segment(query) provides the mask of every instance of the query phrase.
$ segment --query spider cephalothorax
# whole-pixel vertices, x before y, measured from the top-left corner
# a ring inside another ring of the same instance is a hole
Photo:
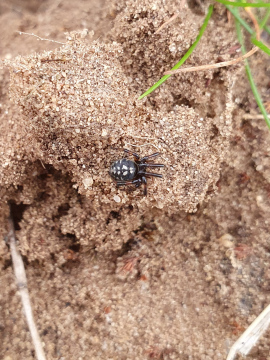
[[[109,172],[112,178],[117,182],[117,186],[126,185],[135,185],[136,188],[144,184],[144,195],[147,195],[147,178],[151,177],[155,177],[162,178],[162,174],[151,173],[146,171],[146,167],[158,168],[165,167],[161,164],[150,163],[146,162],[151,158],[159,157],[159,153],[155,153],[151,155],[144,157],[140,159],[139,155],[129,150],[124,149],[125,152],[134,156],[134,161],[125,158],[115,161],[111,166]]]

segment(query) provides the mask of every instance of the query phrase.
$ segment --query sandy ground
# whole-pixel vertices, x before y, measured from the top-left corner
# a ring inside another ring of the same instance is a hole
[[[182,9],[178,18],[157,33],[158,28],[180,9],[182,1],[145,0],[109,2],[103,1],[14,1],[0,3],[0,56],[3,61],[0,73],[0,160],[1,234],[3,240],[7,231],[8,201],[11,205],[19,247],[24,259],[34,314],[47,358],[52,360],[103,359],[159,359],[200,360],[225,359],[232,344],[270,302],[270,242],[269,231],[270,199],[269,130],[261,119],[241,65],[219,70],[173,76],[150,96],[139,102],[138,97],[180,59],[194,41],[202,24],[208,3],[200,6],[190,2]],[[36,359],[27,327],[15,281],[8,247],[2,239],[0,243],[0,358],[6,360]],[[186,65],[199,65],[232,59],[240,55],[233,24],[222,6],[215,5],[214,14],[202,39]],[[162,154],[156,161],[166,166],[158,171],[164,178],[148,180],[148,196],[144,198],[142,188],[125,187],[117,189],[108,174],[110,163],[124,156],[123,148],[128,148],[144,156],[158,151]],[[265,103],[269,103],[269,59],[258,51],[251,61],[256,81]],[[269,330],[246,359],[269,360]],[[33,34],[56,42],[44,41],[19,31]]]

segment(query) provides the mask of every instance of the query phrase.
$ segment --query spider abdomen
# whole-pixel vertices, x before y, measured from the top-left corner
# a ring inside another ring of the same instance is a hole
[[[116,180],[117,181],[121,180],[122,181],[126,181],[133,180],[137,174],[138,172],[138,168],[137,164],[133,161],[128,159],[123,158],[114,162],[111,166],[109,172],[112,178]]]

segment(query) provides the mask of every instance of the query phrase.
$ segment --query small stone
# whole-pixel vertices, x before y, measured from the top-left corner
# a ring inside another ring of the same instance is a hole
[[[115,202],[120,203],[121,202],[121,198],[117,195],[113,195],[115,196],[113,198]]]
[[[233,247],[234,243],[233,242],[233,238],[230,234],[226,233],[227,234],[222,235],[218,240],[221,245],[227,248],[229,248]]]
[[[89,177],[87,179],[86,177],[83,181],[84,186],[86,189],[91,186],[93,185],[93,178]]]

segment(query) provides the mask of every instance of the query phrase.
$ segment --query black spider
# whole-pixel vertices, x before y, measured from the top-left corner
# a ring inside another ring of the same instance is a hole
[[[151,177],[155,177],[162,178],[162,175],[160,174],[146,172],[146,167],[160,168],[165,166],[163,164],[147,163],[148,159],[156,157],[160,155],[158,152],[148,156],[144,156],[144,157],[140,159],[139,155],[129,150],[124,149],[125,152],[134,156],[135,161],[130,160],[125,158],[115,161],[111,166],[109,172],[112,178],[117,181],[117,186],[128,185],[135,185],[136,188],[144,184],[144,195],[147,196],[147,178]]]

